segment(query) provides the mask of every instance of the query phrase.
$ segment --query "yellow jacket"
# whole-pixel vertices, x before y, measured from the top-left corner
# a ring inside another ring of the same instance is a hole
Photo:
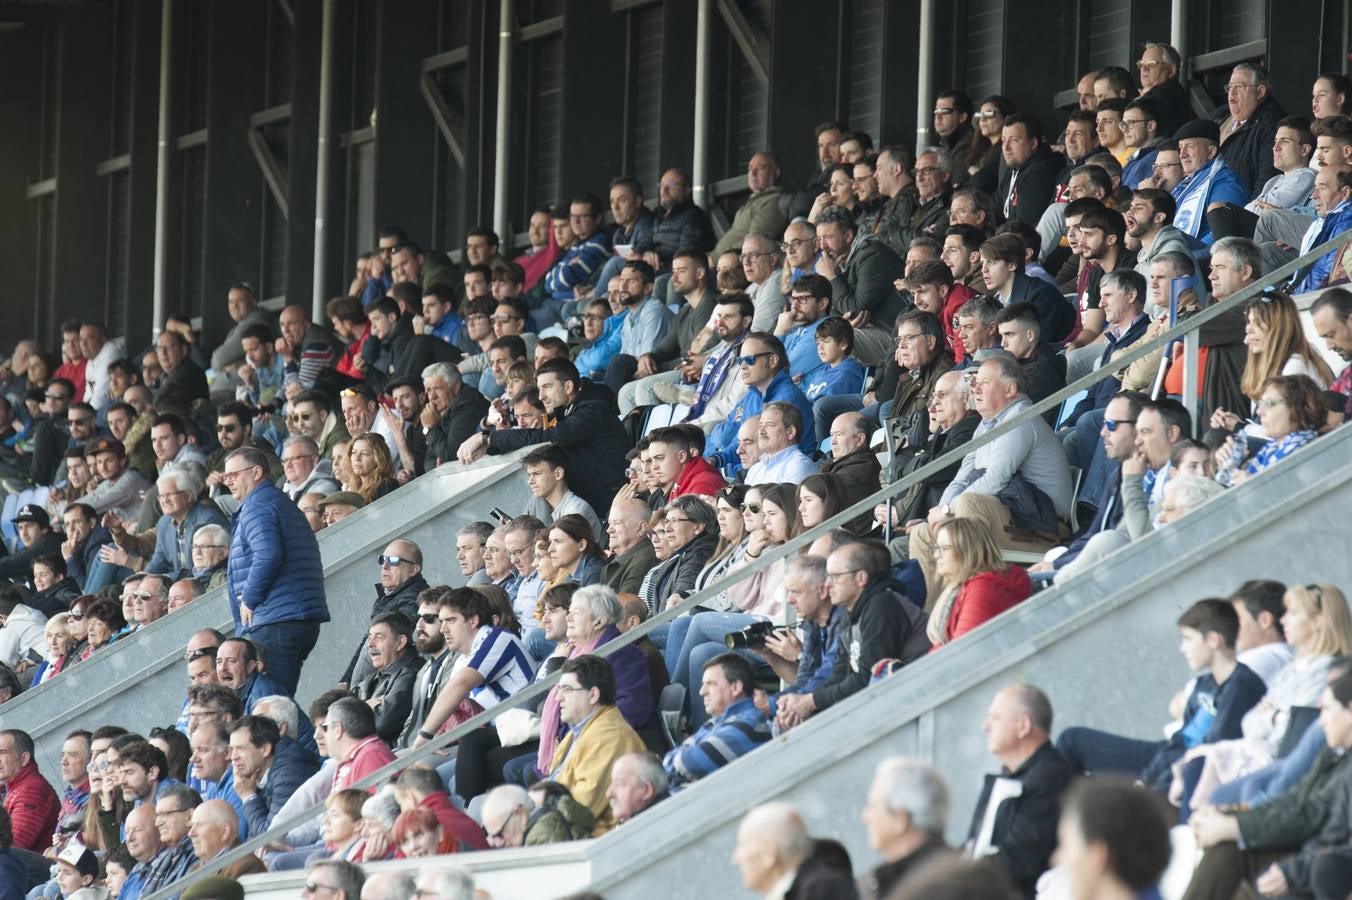
[[[554,761],[563,760],[563,765],[553,773],[552,779],[568,787],[575,801],[591,810],[597,820],[592,836],[599,836],[614,827],[615,822],[606,794],[614,761],[626,753],[646,751],[644,743],[613,704],[600,708],[583,726],[580,733],[569,731],[555,751]]]

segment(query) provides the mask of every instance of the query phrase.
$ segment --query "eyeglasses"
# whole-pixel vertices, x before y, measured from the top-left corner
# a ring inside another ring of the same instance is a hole
[[[739,259],[744,263],[753,261],[759,257],[770,256],[774,255],[772,251],[755,251],[751,252],[744,252],[739,255]]]
[[[1156,162],[1152,167],[1154,171],[1156,171],[1173,167],[1181,167],[1181,162]]]
[[[1238,93],[1256,88],[1257,84],[1235,83],[1230,83],[1224,86],[1224,89],[1227,94],[1232,93]]]
[[[199,551],[204,552],[211,549],[227,549],[227,545],[209,544],[194,544],[191,549],[195,552]]]
[[[1259,404],[1260,408],[1266,409],[1270,409],[1276,406],[1281,405],[1286,403],[1285,399],[1278,397],[1273,398],[1269,397],[1260,399]]]
[[[222,474],[222,479],[228,483],[233,481],[243,474],[256,466],[250,466],[233,471],[224,471]]]
[[[1161,66],[1163,63],[1159,61],[1147,60],[1144,59],[1136,61],[1135,66],[1140,70],[1145,70]]]
[[[191,812],[191,810],[185,809],[177,809],[175,810],[156,810],[154,814],[154,819],[158,820],[166,818],[172,815],[181,814]]]
[[[414,564],[411,559],[397,555],[382,555],[378,557],[378,562],[381,567],[388,567],[392,568],[397,567],[405,563]]]
[[[594,322],[603,322],[609,317],[607,316],[596,314],[585,314],[581,317],[583,321]]]
[[[284,456],[281,461],[284,465],[302,460],[316,458],[318,454],[298,454],[288,458]]]
[[[560,693],[574,693],[587,691],[590,689],[579,686],[574,686],[560,683],[556,685],[557,689]]]
[[[736,361],[739,366],[746,367],[754,366],[760,358],[775,355],[770,351],[761,352],[738,357]]]
[[[307,413],[293,412],[287,417],[290,422],[308,422],[315,417],[316,413]]]
[[[485,835],[488,840],[500,839],[505,829],[512,819],[519,811],[523,811],[523,808],[520,804],[512,808],[504,819],[502,823],[497,829],[493,830],[485,829]]]
[[[191,662],[206,657],[215,658],[218,647],[206,647],[191,651],[185,653],[185,661]]]
[[[522,320],[522,317],[510,315],[496,314],[488,318],[495,323],[503,323],[513,321],[518,321]]]
[[[933,166],[929,166],[927,167],[918,167],[913,170],[913,176],[916,177],[928,176],[942,171],[939,167]]]
[[[797,247],[805,243],[812,244],[816,243],[815,237],[809,237],[807,238],[800,238],[784,241],[779,243],[780,250],[786,252],[791,252],[796,251]],[[867,177],[863,179],[852,179],[856,182],[867,181]]]
[[[216,431],[219,432],[232,433],[242,428],[242,425],[234,424],[220,423],[216,425]]]
[[[857,568],[853,569],[837,572],[826,572],[826,578],[833,580],[854,574],[864,570]]]

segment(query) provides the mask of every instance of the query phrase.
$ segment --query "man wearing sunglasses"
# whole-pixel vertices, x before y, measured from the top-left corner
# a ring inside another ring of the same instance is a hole
[[[733,408],[724,422],[714,429],[706,446],[706,459],[733,481],[740,474],[741,464],[737,457],[737,435],[742,423],[749,417],[759,415],[766,404],[777,401],[789,402],[803,415],[804,426],[797,442],[799,449],[810,454],[817,443],[811,405],[797,385],[793,383],[786,364],[788,357],[783,345],[776,336],[763,332],[752,332],[743,341],[736,363],[740,380],[746,387],[746,392]]]
[[[254,448],[244,447],[233,452],[226,460],[223,479],[235,500],[240,503],[227,562],[227,588],[237,635],[251,637],[265,649],[270,673],[293,695],[302,665],[317,641],[320,625],[330,618],[324,590],[322,564],[316,539],[302,511],[267,478],[268,458]]]
[[[434,586],[421,591],[418,596],[417,615],[414,625],[413,644],[422,661],[413,684],[411,709],[397,744],[398,749],[409,749],[417,736],[417,732],[430,707],[450,677],[459,654],[449,649],[440,628],[438,612],[440,596],[449,589],[443,586]]]
[[[387,613],[400,612],[411,622],[418,616],[418,596],[430,586],[422,574],[423,555],[418,545],[403,538],[392,540],[378,558],[379,580],[375,587],[376,595],[370,614],[371,623]],[[366,638],[364,634],[340,682],[345,686],[355,686],[376,671],[367,651]]]

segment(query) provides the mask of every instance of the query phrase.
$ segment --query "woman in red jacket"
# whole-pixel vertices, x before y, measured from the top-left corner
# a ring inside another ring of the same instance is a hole
[[[960,517],[950,520],[937,530],[934,547],[936,576],[942,580],[943,589],[929,620],[928,633],[934,649],[941,647],[1026,599],[1031,594],[1031,579],[1022,568],[1005,564],[989,526],[981,520]]]

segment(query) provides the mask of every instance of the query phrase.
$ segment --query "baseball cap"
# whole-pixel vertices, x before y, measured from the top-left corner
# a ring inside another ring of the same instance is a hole
[[[74,867],[81,876],[87,875],[97,877],[99,873],[99,864],[96,856],[88,847],[78,841],[70,841],[57,856],[57,859]]]
[[[322,508],[334,505],[348,505],[360,510],[366,505],[365,499],[358,493],[351,491],[340,491],[330,494],[318,502],[318,506]]]
[[[109,452],[113,453],[119,457],[125,457],[126,453],[125,447],[121,441],[111,436],[103,436],[94,439],[87,445],[86,455],[95,456],[102,453]]]
[[[27,504],[20,508],[13,518],[14,522],[33,522],[45,527],[50,527],[50,518],[46,509],[36,504]]]

